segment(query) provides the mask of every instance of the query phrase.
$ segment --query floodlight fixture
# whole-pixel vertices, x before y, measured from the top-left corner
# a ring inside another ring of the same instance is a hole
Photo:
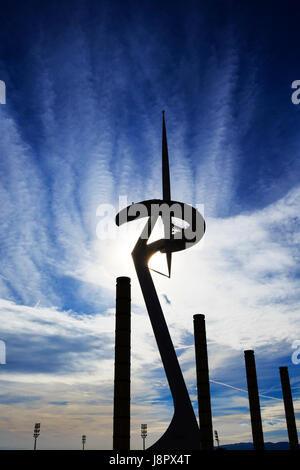
[[[147,436],[147,424],[141,424],[141,436],[143,440],[143,450],[145,450],[145,440]]]
[[[33,436],[34,438],[34,450],[36,450],[36,446],[37,438],[39,437],[40,433],[40,423],[35,423]]]

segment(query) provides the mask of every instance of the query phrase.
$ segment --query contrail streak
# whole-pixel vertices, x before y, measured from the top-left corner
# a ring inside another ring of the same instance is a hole
[[[226,386],[226,387],[230,388],[247,393],[248,393],[248,391],[244,389],[239,388],[234,386],[217,381],[213,380],[210,379],[210,382],[220,385]],[[258,395],[264,398],[267,398],[281,401],[281,399],[279,398],[274,397],[262,394],[260,394]]]

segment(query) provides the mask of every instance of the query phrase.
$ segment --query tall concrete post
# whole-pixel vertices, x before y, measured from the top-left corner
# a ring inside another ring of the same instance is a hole
[[[254,352],[255,351],[251,350],[244,351],[245,359],[247,381],[248,387],[248,391],[250,410],[251,421],[253,441],[254,450],[264,450],[264,442],[262,424],[260,406],[257,380],[255,360]]]
[[[200,432],[201,450],[213,450],[213,434],[212,419],[210,394],[209,377],[208,360],[205,321],[205,315],[198,314],[193,316],[194,322],[195,351],[196,361],[197,384],[198,396],[198,406],[199,418]]]
[[[299,450],[299,446],[298,437],[295,418],[293,402],[290,383],[288,369],[287,367],[279,367],[280,374],[282,390],[285,412],[288,433],[289,443],[291,450]]]
[[[130,450],[130,368],[131,326],[131,297],[130,278],[126,277],[118,277],[116,288],[116,313],[115,336],[115,359],[114,392],[114,407],[113,430],[113,450]]]

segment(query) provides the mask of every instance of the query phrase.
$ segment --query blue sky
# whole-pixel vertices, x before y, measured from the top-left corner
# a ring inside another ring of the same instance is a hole
[[[139,231],[138,222],[129,227],[111,228],[110,238],[98,235],[104,206],[118,210],[120,195],[129,202],[161,197],[161,111],[165,108],[173,198],[202,208],[208,226],[205,236],[195,248],[174,255],[172,280],[153,274],[196,412],[197,411],[193,346],[193,313],[206,314],[214,427],[218,430],[221,444],[251,440],[243,350],[255,348],[260,393],[272,398],[261,397],[265,441],[287,440],[278,366],[289,366],[297,420],[300,427],[300,365],[292,364],[293,342],[300,339],[299,298],[299,216],[300,198],[299,119],[300,107],[291,102],[291,83],[300,78],[299,43],[299,12],[295,2],[179,1],[77,1],[13,2],[1,2],[0,79],[6,83],[6,104],[0,104],[0,194],[1,206],[0,339],[6,343],[8,363],[0,365],[1,381],[0,406],[0,440],[2,448],[31,448],[33,424],[41,421],[40,448],[79,449],[81,434],[87,434],[87,449],[112,448],[112,416],[115,277],[123,275],[132,277],[132,448],[141,448],[140,423],[148,422],[149,446],[164,432],[172,416],[172,402],[130,255]]]

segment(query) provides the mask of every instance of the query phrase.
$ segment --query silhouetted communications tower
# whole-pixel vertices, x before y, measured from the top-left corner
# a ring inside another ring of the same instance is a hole
[[[157,252],[166,253],[169,278],[171,274],[171,261],[173,252],[182,251],[200,241],[205,231],[205,222],[198,210],[184,203],[171,200],[169,164],[165,119],[163,111],[162,172],[163,199],[153,199],[130,205],[119,212],[116,216],[116,224],[119,226],[127,222],[148,216],[148,221],[131,254],[164,368],[173,399],[174,413],[171,423],[159,440],[152,446],[152,450],[192,450],[201,448],[205,450],[213,450],[213,436],[205,323],[205,315],[194,315],[194,326],[199,416],[200,432],[191,401],[155,287],[149,270],[148,261]],[[131,300],[130,277],[118,277],[116,289],[116,317],[115,340],[113,444],[113,450],[130,450],[130,382]],[[254,450],[264,450],[264,442],[255,361],[254,350],[244,350]],[[281,379],[290,446],[292,450],[298,448],[298,440],[291,392],[287,368],[280,368]],[[147,243],[158,218],[161,217],[164,227],[164,238],[151,243]],[[181,219],[187,223],[187,228],[182,229],[173,222],[172,207],[175,202],[183,213]],[[150,212],[158,203],[168,207],[171,211],[166,214],[162,211],[149,216]],[[180,231],[181,239],[175,237],[176,229]],[[195,223],[197,227],[196,236],[192,228]],[[147,212],[140,211],[141,203]]]

